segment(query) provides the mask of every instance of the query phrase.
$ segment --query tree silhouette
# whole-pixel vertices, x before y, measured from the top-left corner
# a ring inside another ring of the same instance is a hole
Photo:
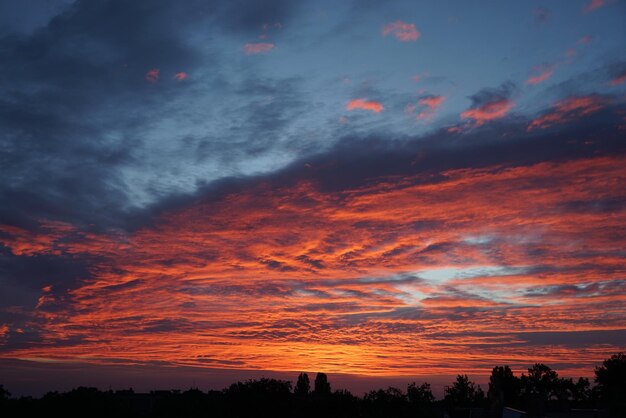
[[[317,373],[314,384],[314,394],[321,396],[325,396],[330,395],[331,391],[331,387],[326,374],[321,372]]]
[[[518,402],[521,385],[520,379],[514,376],[512,371],[508,365],[503,366],[497,366],[492,369],[489,383],[488,396],[491,406],[491,412],[492,416],[501,417],[503,406],[517,406]]]
[[[5,389],[3,385],[0,385],[0,401],[8,400],[10,397],[10,392]]]
[[[538,415],[543,415],[548,401],[557,398],[562,384],[556,372],[546,365],[538,363],[528,369],[528,375],[522,375],[521,380],[523,395],[528,406],[529,411],[533,414]]]
[[[578,381],[573,385],[572,390],[572,395],[573,401],[577,404],[582,404],[586,403],[590,400],[592,395],[592,391],[589,379],[581,377],[579,377]]]
[[[181,390],[156,390],[149,393],[136,393],[132,390],[104,391],[95,388],[79,387],[67,392],[50,392],[38,399],[30,397],[11,398],[9,392],[0,384],[0,417],[60,415],[68,418],[89,416],[95,418],[115,416],[121,418],[139,417],[150,418],[172,417],[191,418],[211,416],[217,418],[240,418],[258,416],[270,416],[274,418],[303,417],[320,417],[403,418],[407,417],[440,418],[446,414],[452,418],[480,415],[486,417],[487,410],[476,410],[487,406],[481,388],[464,375],[458,375],[453,384],[445,388],[444,402],[435,400],[429,384],[408,384],[406,392],[393,387],[371,391],[361,398],[345,390],[332,392],[326,374],[319,372],[315,378],[313,396],[309,396],[311,383],[306,373],[299,373],[294,391],[289,381],[264,378],[235,383],[222,390],[212,390],[207,393],[197,389]],[[603,402],[613,418],[626,418],[626,355],[619,353],[604,361],[601,367],[596,368],[596,386],[592,388],[588,378],[560,378],[556,372],[546,365],[536,364],[518,379],[508,366],[493,367],[488,392],[492,416],[502,417],[502,405],[511,406],[527,411],[528,417],[543,417],[547,413],[565,416],[575,408],[598,408]],[[606,416],[605,411],[596,411],[598,416]]]
[[[364,401],[367,405],[367,408],[374,417],[386,417],[388,416],[399,417],[407,415],[407,397],[399,388],[390,387],[385,390],[381,389],[372,391],[368,393],[364,396]]]
[[[299,396],[308,396],[308,395],[310,391],[310,381],[308,376],[307,373],[300,373],[298,377],[296,385],[293,393]]]
[[[431,404],[435,399],[432,392],[431,387],[429,383],[424,383],[419,386],[417,386],[415,382],[408,384],[407,391],[407,396],[409,401],[413,404],[420,405],[424,405]]]
[[[626,355],[623,351],[612,356],[608,359],[604,360],[603,365],[595,369],[595,380],[598,385],[603,402],[608,406],[611,412],[612,416],[619,417],[626,417]]]
[[[463,407],[476,406],[484,401],[484,394],[481,388],[469,379],[468,375],[457,375],[456,380],[451,386],[445,388],[445,395],[444,399],[449,405],[453,405]]]

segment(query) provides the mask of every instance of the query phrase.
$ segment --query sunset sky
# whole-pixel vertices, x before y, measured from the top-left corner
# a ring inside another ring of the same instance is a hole
[[[626,2],[618,0],[415,1],[163,0],[31,0],[0,3],[0,383],[15,393],[34,394],[86,384],[120,387],[221,387],[235,380],[264,375],[294,379],[298,371],[324,371],[348,388],[379,387],[389,381],[442,380],[463,372],[483,383],[494,365],[510,365],[517,374],[540,361],[566,376],[590,376],[601,361],[626,346]]]

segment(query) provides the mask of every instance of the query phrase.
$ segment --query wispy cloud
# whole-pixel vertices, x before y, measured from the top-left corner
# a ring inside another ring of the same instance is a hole
[[[610,80],[610,85],[615,86],[621,85],[622,84],[626,82],[626,72],[625,72],[622,74],[618,75]]]
[[[606,4],[605,0],[592,0],[587,4],[584,10],[588,13],[598,9],[605,6]]]
[[[475,122],[475,126],[481,126],[487,122],[505,117],[513,107],[514,103],[508,99],[499,99],[485,103],[477,107],[471,108],[461,113],[460,115],[462,119],[473,119]]]
[[[244,47],[244,52],[248,55],[254,55],[264,53],[266,53],[272,50],[275,46],[274,44],[270,43],[247,43]]]
[[[533,331],[582,331],[619,328],[621,317],[606,316],[607,306],[623,310],[623,288],[606,286],[620,272],[618,252],[623,246],[623,215],[608,216],[596,207],[599,203],[626,200],[623,189],[606,186],[626,181],[625,160],[619,156],[589,158],[506,167],[493,165],[482,168],[450,169],[426,176],[411,174],[393,178],[371,178],[365,169],[362,185],[333,191],[324,190],[309,180],[288,184],[254,183],[210,202],[199,201],[163,215],[154,225],[123,236],[87,234],[59,225],[49,227],[55,238],[50,240],[27,240],[27,231],[3,230],[4,245],[25,257],[59,253],[104,257],[87,281],[66,294],[63,289],[46,288],[35,311],[46,334],[45,343],[5,349],[2,355],[66,359],[84,356],[105,362],[121,355],[131,363],[162,361],[169,364],[208,367],[201,359],[209,356],[228,368],[285,370],[304,369],[310,364],[334,372],[368,374],[449,372],[468,361],[467,345],[473,345],[472,358],[479,354],[485,360],[476,369],[487,373],[492,363],[502,356],[524,362],[529,354],[545,359],[545,347],[512,342],[511,334]],[[605,355],[604,351],[587,352],[577,348],[559,347],[574,361],[593,361]],[[571,312],[584,308],[585,315],[572,322]],[[469,239],[487,232],[489,240]],[[458,359],[459,364],[442,361],[449,357]],[[419,335],[420,350],[412,349]],[[73,344],[54,343],[76,338]],[[13,338],[9,328],[3,338]]]
[[[541,23],[544,23],[548,21],[551,15],[551,14],[550,10],[544,7],[539,7],[534,10],[534,15],[537,21]]]
[[[606,100],[599,96],[582,96],[580,97],[569,97],[558,102],[547,112],[541,116],[536,118],[530,122],[527,129],[530,131],[537,128],[542,129],[548,128],[555,124],[562,124],[584,117],[600,110],[606,105]]]
[[[400,21],[396,21],[388,24],[383,27],[382,32],[383,36],[393,35],[397,40],[404,42],[413,42],[418,40],[421,34],[416,28],[415,24]]]
[[[155,83],[159,80],[160,70],[156,68],[149,70],[145,75],[145,80],[151,83]]]
[[[405,113],[413,115],[417,112],[415,119],[425,121],[430,120],[435,114],[438,108],[444,103],[445,97],[438,95],[428,95],[422,97],[418,99],[417,104],[408,104],[405,108]]]
[[[370,111],[377,113],[384,111],[384,106],[380,102],[372,100],[362,99],[354,99],[349,101],[346,106],[346,110],[350,111],[358,109]]]
[[[555,65],[546,65],[548,66],[535,67],[534,70],[535,75],[530,76],[525,83],[532,85],[536,85],[543,82],[550,78],[553,74],[555,70]]]

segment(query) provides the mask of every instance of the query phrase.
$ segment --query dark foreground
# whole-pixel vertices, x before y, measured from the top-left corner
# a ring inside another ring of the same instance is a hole
[[[456,381],[446,388],[444,400],[435,400],[428,383],[410,383],[405,390],[391,387],[370,392],[359,398],[346,390],[333,391],[325,373],[318,373],[313,384],[306,373],[300,374],[294,387],[290,381],[270,379],[249,380],[235,383],[220,391],[203,392],[197,389],[136,393],[131,390],[109,391],[81,387],[65,393],[51,392],[38,399],[28,397],[12,398],[7,390],[0,385],[0,417],[45,416],[76,417],[364,417],[470,417],[474,418],[485,417],[576,417],[581,418],[626,417],[626,354],[619,353],[604,361],[601,367],[596,368],[594,385],[586,378],[572,379],[560,378],[555,370],[539,363],[517,378],[508,366],[493,367],[487,394],[464,375],[457,376]]]

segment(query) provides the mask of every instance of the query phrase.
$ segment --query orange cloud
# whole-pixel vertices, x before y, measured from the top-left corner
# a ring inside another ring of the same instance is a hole
[[[461,113],[460,115],[462,119],[473,119],[475,122],[475,126],[480,126],[489,121],[501,118],[507,115],[507,114],[514,105],[512,101],[508,99],[496,99],[498,100],[491,101],[474,108],[471,108]]]
[[[430,119],[434,116],[435,112],[441,105],[445,99],[443,96],[431,95],[420,98],[417,105],[413,104],[408,104],[405,108],[405,113],[414,114],[418,108],[418,106],[421,106],[423,110],[416,114],[416,119],[424,121]]]
[[[252,55],[269,52],[271,50],[275,47],[275,45],[271,43],[247,43],[244,47],[244,52],[248,55]]]
[[[387,36],[391,34],[398,40],[404,42],[416,41],[422,34],[416,29],[415,24],[407,23],[401,21],[397,21],[388,24],[383,27],[382,32],[382,36]]]
[[[570,97],[556,103],[549,112],[531,121],[527,129],[530,131],[537,128],[544,129],[556,124],[561,124],[575,120],[601,110],[605,105],[604,99],[596,96],[587,96],[583,97]]]
[[[175,80],[182,81],[188,78],[188,74],[185,72],[179,72],[174,75]]]
[[[614,186],[626,183],[626,161],[622,155],[518,166],[492,166],[442,171],[435,176],[416,174],[379,178],[357,187],[328,191],[311,181],[297,181],[289,185],[254,184],[220,198],[203,201],[163,214],[153,225],[124,235],[92,235],[51,223],[52,237],[30,247],[22,256],[57,252],[98,256],[90,277],[72,289],[45,288],[33,315],[41,321],[42,342],[1,349],[1,358],[44,358],[62,361],[80,359],[94,363],[139,364],[157,361],[173,365],[285,371],[319,369],[331,372],[385,376],[448,373],[464,370],[485,374],[503,358],[520,365],[535,361],[559,363],[564,358],[589,370],[616,347],[602,344],[578,346],[525,344],[524,333],[624,330],[623,248],[626,244],[626,210],[618,205],[608,212],[597,205],[626,200],[626,190]],[[23,249],[30,233],[13,227],[3,227],[3,246]],[[0,325],[1,335],[10,335],[10,325]]]
[[[349,112],[350,111],[357,109],[372,111],[372,112],[379,113],[384,110],[384,106],[380,102],[376,101],[371,101],[364,99],[354,99],[347,103],[346,108]]]
[[[425,106],[429,107],[431,109],[436,109],[441,106],[441,105],[445,99],[443,96],[428,96],[418,100],[418,103]]]
[[[156,83],[158,80],[160,72],[160,70],[156,68],[155,68],[148,71],[145,76],[145,80],[151,83]]]
[[[527,80],[527,84],[536,85],[548,79],[553,75],[554,71],[554,66],[548,66],[544,67],[537,67],[533,70],[537,74],[528,78]]]

